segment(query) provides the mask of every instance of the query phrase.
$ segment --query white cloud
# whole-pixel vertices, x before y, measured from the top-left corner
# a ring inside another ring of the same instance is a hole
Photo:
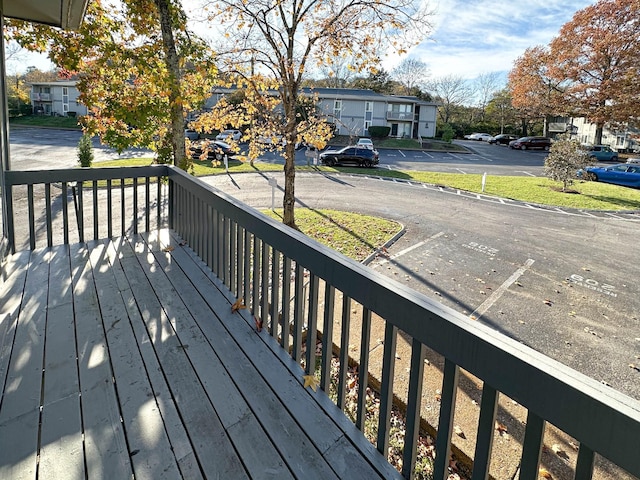
[[[470,79],[476,78],[479,74],[491,72],[508,72],[512,67],[515,60],[529,47],[537,45],[547,45],[558,32],[563,24],[570,20],[576,11],[596,2],[581,0],[570,2],[555,0],[529,0],[526,5],[505,0],[440,0],[435,7],[436,14],[433,20],[434,29],[430,38],[423,41],[408,54],[428,64],[432,77],[455,75]],[[388,59],[385,68],[390,70],[403,59],[396,57]]]

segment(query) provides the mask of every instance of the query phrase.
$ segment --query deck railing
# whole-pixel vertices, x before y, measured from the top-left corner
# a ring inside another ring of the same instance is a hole
[[[376,448],[386,455],[388,450],[392,405],[397,388],[396,351],[399,337],[411,347],[407,384],[402,474],[410,479],[416,461],[426,352],[436,352],[444,358],[433,478],[447,479],[454,426],[454,415],[461,371],[467,372],[483,384],[477,424],[472,473],[474,479],[488,478],[499,398],[507,397],[526,409],[526,424],[519,463],[519,480],[537,479],[547,423],[574,439],[579,449],[573,471],[576,479],[592,479],[595,457],[601,455],[633,476],[640,476],[640,403],[416,292],[309,239],[176,168],[161,166],[133,169],[82,169],[41,172],[6,172],[10,245],[39,246],[38,238],[50,245],[56,232],[65,243],[153,229],[167,225],[176,231],[263,326],[310,374],[319,369],[320,385],[327,393],[335,383],[334,402],[345,410],[351,346],[357,354],[358,374],[354,424],[365,430],[373,323],[380,322],[384,338],[380,362]],[[17,241],[15,223],[27,219],[26,240]],[[331,365],[339,363],[332,378]],[[36,186],[45,199],[33,193]]]

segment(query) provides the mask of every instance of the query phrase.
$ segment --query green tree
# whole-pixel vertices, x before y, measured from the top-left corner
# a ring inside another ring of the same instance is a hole
[[[573,184],[578,170],[584,168],[593,162],[589,157],[586,151],[582,148],[577,140],[569,138],[566,134],[552,144],[549,154],[545,160],[544,169],[545,175],[555,181],[563,182],[562,192],[566,192],[568,187]]]
[[[90,135],[85,132],[81,137],[78,143],[78,162],[81,167],[91,167],[94,159],[92,139]]]

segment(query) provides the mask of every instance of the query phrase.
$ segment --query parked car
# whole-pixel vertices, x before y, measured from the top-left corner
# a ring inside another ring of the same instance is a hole
[[[592,180],[624,186],[636,188],[640,188],[640,165],[629,164],[625,163],[604,167],[587,167],[583,170],[578,171],[578,177]]]
[[[490,134],[486,133],[477,133],[477,132],[469,135],[465,135],[464,138],[467,139],[471,140],[482,141],[483,140],[488,141],[487,139],[492,137]]]
[[[358,142],[357,142],[356,146],[366,148],[367,148],[373,151],[374,147],[372,140],[369,138],[359,138]]]
[[[515,140],[519,138],[515,135],[507,134],[500,134],[495,136],[491,139],[489,141],[490,144],[504,145],[508,145],[512,140]]]
[[[229,129],[221,132],[216,136],[216,140],[225,141],[229,141],[231,140],[236,141],[240,140],[242,136],[242,132],[238,130]]]
[[[226,154],[229,157],[233,156],[235,152],[233,150],[230,145],[224,142],[216,140],[202,140],[192,144],[189,149],[191,158],[194,159],[201,159],[205,151],[207,152],[207,158],[209,159],[222,160]]]
[[[626,163],[629,164],[640,164],[640,158],[634,157],[630,158],[628,158]]]
[[[523,150],[532,149],[538,149],[549,150],[551,145],[551,141],[548,137],[530,136],[525,136],[509,142],[509,147],[513,149],[519,149]]]
[[[194,130],[190,129],[185,129],[185,138],[189,139],[190,141],[194,141],[199,139],[200,136],[198,132]]]
[[[618,162],[619,158],[618,153],[612,150],[609,146],[605,145],[593,145],[587,147],[587,151],[590,158],[594,160],[601,161],[609,161]]]
[[[343,164],[353,164],[365,167],[373,167],[379,163],[379,156],[378,151],[356,146],[348,146],[338,150],[328,150],[320,154],[320,160],[324,165],[333,166]]]

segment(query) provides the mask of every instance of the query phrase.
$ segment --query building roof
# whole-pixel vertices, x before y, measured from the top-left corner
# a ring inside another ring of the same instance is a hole
[[[342,88],[312,88],[306,87],[301,90],[303,94],[310,95],[316,94],[321,98],[330,98],[332,97],[344,99],[359,99],[384,100],[385,95],[372,91],[374,90]]]
[[[88,2],[88,0],[3,0],[3,16],[18,19],[59,27],[70,30],[77,29],[81,23],[85,13]]]

